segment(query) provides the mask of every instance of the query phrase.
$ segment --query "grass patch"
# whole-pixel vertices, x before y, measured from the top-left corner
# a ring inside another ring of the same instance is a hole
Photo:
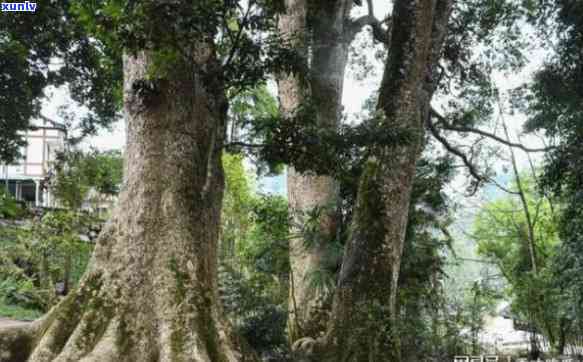
[[[0,299],[0,317],[8,318],[12,319],[21,320],[25,320],[29,321],[34,320],[40,317],[43,313],[39,310],[27,309],[19,306],[11,305],[6,304],[3,300]]]

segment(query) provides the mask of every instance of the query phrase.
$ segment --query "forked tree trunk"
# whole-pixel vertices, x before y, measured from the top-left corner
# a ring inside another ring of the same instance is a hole
[[[240,341],[233,336],[219,309],[216,292],[217,244],[223,188],[223,175],[220,158],[227,106],[221,77],[214,71],[219,68],[212,47],[206,44],[193,45],[191,61],[170,65],[163,79],[149,80],[154,57],[144,51],[124,59],[124,97],[127,126],[127,142],[124,185],[116,211],[100,235],[88,269],[79,286],[41,320],[26,328],[15,328],[0,335],[0,361],[32,361],[36,362],[61,361],[131,362],[140,361],[254,361],[253,354],[243,354]]]
[[[375,150],[365,166],[360,182],[351,233],[346,249],[334,300],[332,315],[325,337],[318,340],[304,339],[298,341],[294,347],[298,356],[307,360],[332,362],[365,361],[400,361],[400,345],[397,322],[397,287],[406,229],[412,187],[416,166],[425,142],[424,121],[428,114],[429,104],[434,87],[431,75],[434,63],[439,56],[452,1],[448,0],[397,0],[394,6],[391,42],[377,107],[384,115],[383,128],[406,130],[410,133],[410,139],[406,144]]]
[[[338,186],[333,177],[299,173],[291,165],[288,169],[287,184],[289,205],[294,221],[291,232],[294,237],[290,241],[290,262],[291,266],[288,331],[292,343],[302,337],[309,336],[315,338],[321,335],[325,330],[330,310],[330,298],[325,289],[313,282],[316,273],[329,273],[335,263],[331,240],[336,237],[336,205],[338,197]],[[353,0],[315,1],[297,0],[287,0],[286,5],[286,14],[281,17],[278,30],[285,36],[296,36],[296,44],[306,55],[311,48],[310,73],[308,89],[293,76],[278,79],[280,107],[284,114],[291,114],[306,101],[315,103],[315,117],[320,127],[336,128],[342,115],[342,93],[349,46],[355,33],[349,23],[349,15]],[[301,232],[309,211],[320,209],[319,231],[318,240],[307,240]],[[310,29],[306,29],[306,17],[310,17],[313,23]]]

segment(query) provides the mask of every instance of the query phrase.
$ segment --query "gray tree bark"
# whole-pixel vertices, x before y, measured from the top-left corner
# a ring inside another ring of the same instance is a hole
[[[192,58],[172,65],[162,79],[151,79],[149,74],[154,60],[150,53],[142,52],[124,58],[124,104],[127,127],[127,141],[124,184],[116,211],[100,235],[89,266],[79,286],[43,318],[31,325],[0,332],[0,361],[60,361],[132,362],[139,361],[255,361],[253,353],[245,353],[243,343],[233,335],[219,308],[216,285],[217,243],[224,183],[220,157],[225,128],[227,104],[212,44],[193,44],[190,50]]]
[[[428,116],[429,104],[435,85],[432,78],[432,73],[440,54],[453,1],[449,0],[429,0],[425,1],[397,0],[394,5],[391,41],[377,108],[384,116],[382,127],[386,129],[399,129],[408,131],[411,136],[407,143],[375,150],[365,167],[360,183],[350,238],[346,247],[341,271],[334,299],[332,314],[325,336],[317,340],[306,338],[298,340],[294,346],[298,359],[317,361],[401,361],[397,321],[397,288],[413,181],[417,162],[422,152],[425,141],[424,121]]]
[[[330,260],[332,255],[330,241],[336,237],[336,206],[338,195],[338,186],[333,177],[299,173],[291,165],[288,169],[287,184],[288,198],[294,222],[291,232],[294,237],[290,241],[290,261],[291,267],[288,330],[292,343],[300,337],[310,336],[316,338],[324,332],[329,313],[330,296],[322,289],[315,288],[311,282],[314,273],[330,268],[336,261]],[[328,1],[286,0],[286,14],[281,17],[279,24],[280,33],[288,37],[295,37],[295,45],[307,55],[310,48],[310,74],[308,87],[293,76],[280,77],[278,81],[280,105],[283,114],[290,115],[307,100],[317,105],[315,116],[320,127],[336,128],[342,115],[342,93],[349,46],[356,32],[348,17],[352,6],[352,0],[340,0]],[[307,213],[317,208],[323,210],[320,220],[318,243],[307,241],[301,231]],[[313,23],[308,31],[306,24],[307,17],[311,18]]]

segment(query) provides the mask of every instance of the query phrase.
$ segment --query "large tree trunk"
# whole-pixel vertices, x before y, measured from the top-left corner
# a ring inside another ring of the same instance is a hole
[[[425,142],[424,121],[428,114],[429,104],[434,87],[431,74],[445,35],[445,25],[451,11],[451,1],[429,0],[425,1],[397,0],[394,6],[391,42],[377,108],[385,115],[382,128],[406,130],[410,133],[410,138],[406,144],[374,150],[373,156],[368,160],[361,177],[350,238],[346,247],[341,271],[335,295],[332,315],[325,337],[315,341],[308,338],[300,340],[294,346],[298,355],[314,361],[400,361],[400,346],[397,322],[397,290],[401,258],[403,250],[412,187],[416,166]]]
[[[28,327],[14,330],[0,338],[0,361],[116,361],[243,361],[254,360],[252,355],[242,354],[240,343],[232,334],[228,325],[221,317],[216,294],[217,242],[224,182],[220,158],[223,139],[227,106],[221,77],[214,71],[219,68],[211,45],[199,44],[193,47],[192,59],[168,67],[163,79],[150,80],[153,58],[149,53],[141,52],[124,59],[124,94],[127,135],[124,185],[115,214],[100,235],[90,265],[78,288],[72,292],[43,319]],[[23,345],[20,356],[4,352],[13,348],[10,339]]]
[[[290,240],[290,260],[291,268],[288,331],[292,343],[301,337],[309,336],[315,338],[321,335],[325,330],[330,308],[331,295],[327,295],[324,288],[316,288],[312,280],[316,273],[332,273],[335,265],[339,261],[334,260],[331,242],[336,236],[336,205],[338,197],[338,186],[333,177],[299,173],[291,165],[288,169],[287,184],[288,198],[294,221],[291,232],[294,237]],[[281,17],[278,30],[285,36],[299,36],[295,44],[307,54],[307,47],[311,49],[309,89],[296,78],[289,76],[278,79],[280,106],[283,114],[290,115],[308,99],[315,104],[315,116],[319,126],[334,128],[338,125],[342,112],[342,92],[349,45],[354,33],[348,22],[353,0],[313,1],[309,4],[310,14],[308,15],[308,4],[306,0],[287,0],[286,5],[286,14]],[[305,240],[306,236],[302,234],[302,228],[306,221],[306,213],[316,209],[321,209],[319,234],[316,240]],[[313,23],[309,32],[306,26],[306,15],[311,17]]]

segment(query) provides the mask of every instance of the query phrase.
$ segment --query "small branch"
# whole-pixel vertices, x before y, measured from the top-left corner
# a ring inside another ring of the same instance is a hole
[[[534,228],[539,220],[540,213],[543,201],[544,201],[544,198],[542,196],[538,201],[537,199],[537,203],[535,207],[535,213],[533,217],[532,223],[532,227]]]
[[[490,261],[486,259],[465,258],[463,258],[465,257],[456,257],[456,260],[467,261],[479,263],[490,264],[496,264],[496,262]]]
[[[448,79],[451,78],[444,66],[439,62],[438,63],[437,61],[436,66],[439,70],[439,74],[435,83],[435,88],[436,88],[442,83],[443,79],[448,78]]]
[[[246,29],[251,9],[254,5],[254,1],[250,1],[248,5],[247,9],[239,25],[240,26],[235,37],[230,51],[228,56],[222,64],[223,68],[229,67],[232,61],[239,50],[239,44],[241,40],[242,35]],[[229,33],[231,32],[226,24],[226,28]],[[228,34],[230,38],[232,38],[232,34]]]
[[[533,218],[532,225],[533,229],[536,225],[540,214],[540,210],[543,202],[546,198],[542,195],[537,202],[537,204],[535,210],[535,214]],[[530,154],[528,152],[527,154],[527,158],[532,173],[532,177],[536,185],[540,184],[539,183],[539,180],[537,176],[535,166],[532,159]],[[520,142],[521,140],[520,136],[519,135],[518,138]]]
[[[494,140],[505,145],[523,150],[525,152],[531,153],[538,152],[546,152],[555,148],[551,146],[549,147],[539,148],[530,148],[523,145],[519,143],[512,142],[504,139],[496,135],[476,128],[464,126],[455,126],[448,122],[447,119],[433,108],[431,108],[431,114],[440,120],[440,127],[445,130],[461,132],[468,133],[474,133]]]
[[[537,267],[535,246],[536,242],[534,230],[534,226],[522,182],[519,172],[516,157],[513,148],[510,146],[511,161],[519,195],[523,209],[527,224],[527,233],[529,252],[532,270],[537,275]],[[505,120],[502,124],[508,142],[510,143],[510,136]],[[499,100],[500,115],[503,115],[502,107]]]
[[[237,141],[238,142],[231,142],[224,145],[223,147],[228,149],[229,148],[234,147],[253,148],[263,148],[268,146],[265,144],[257,144],[241,142]]]
[[[66,124],[55,121],[47,117],[42,114],[38,114],[39,118],[40,118],[54,127],[60,128],[65,131],[66,131],[68,127],[67,128]]]
[[[471,176],[478,182],[470,194],[473,195],[476,193],[480,183],[484,183],[488,182],[493,184],[502,190],[510,194],[517,194],[517,193],[501,185],[494,179],[480,174],[475,164],[468,158],[466,154],[450,143],[439,131],[431,121],[429,116],[426,123],[428,128],[434,137],[443,145],[446,150],[461,159],[464,164],[468,170]]]

